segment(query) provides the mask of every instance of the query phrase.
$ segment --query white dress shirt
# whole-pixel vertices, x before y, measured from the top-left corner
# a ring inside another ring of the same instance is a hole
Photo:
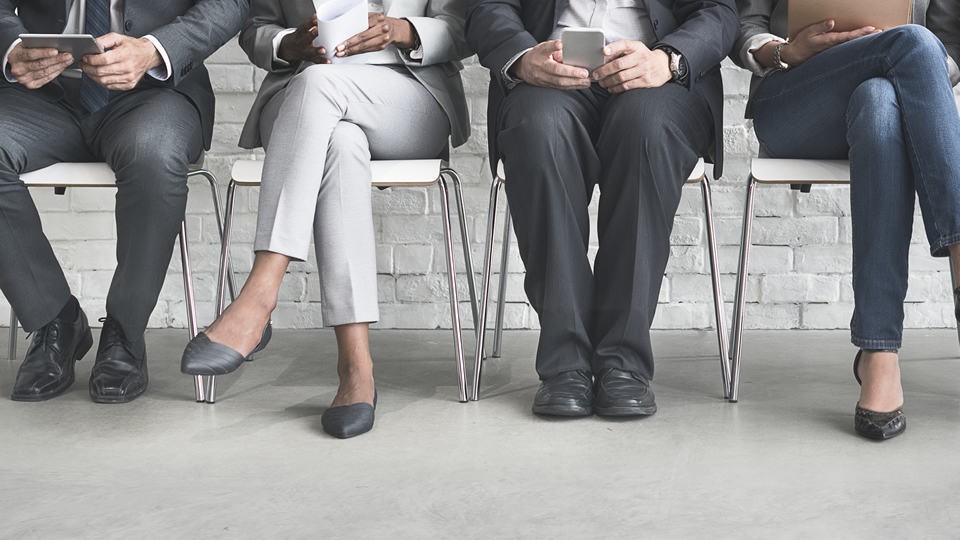
[[[66,34],[73,34],[82,33],[85,19],[85,8],[86,0],[75,0],[72,4],[68,14],[66,24],[61,33]],[[169,58],[162,44],[153,35],[143,36],[155,46],[163,61],[163,65],[150,70],[146,73],[156,80],[165,81],[170,77],[172,70]],[[124,29],[124,0],[110,0],[110,32],[123,33]],[[8,58],[13,48],[22,41],[17,38],[3,55],[3,71],[7,81],[13,83],[17,82],[10,69]],[[78,78],[82,75],[79,69],[65,70],[63,76]]]

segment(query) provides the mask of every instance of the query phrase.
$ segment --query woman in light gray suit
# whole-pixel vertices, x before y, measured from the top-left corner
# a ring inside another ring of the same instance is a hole
[[[940,257],[949,256],[954,270],[960,273],[960,122],[952,88],[960,79],[960,4],[955,0],[915,0],[914,24],[880,31],[870,26],[847,32],[833,32],[834,21],[825,20],[807,27],[787,43],[787,0],[738,0],[742,31],[732,59],[755,74],[747,110],[763,150],[772,158],[849,159],[851,168],[851,212],[853,239],[853,280],[855,308],[851,324],[852,343],[860,349],[854,361],[854,375],[862,385],[855,413],[855,431],[866,438],[884,440],[901,434],[906,426],[897,350],[901,347],[904,302],[908,278],[908,252],[912,229],[915,197],[919,199],[932,255]]]
[[[375,242],[370,195],[370,159],[436,158],[446,154],[450,136],[455,146],[464,143],[470,131],[460,75],[460,59],[470,55],[463,36],[464,13],[463,0],[384,0],[370,3],[369,28],[329,51],[312,46],[317,33],[312,0],[253,0],[250,20],[240,35],[240,44],[255,64],[268,71],[241,136],[240,146],[252,148],[262,145],[266,150],[260,199],[253,268],[239,296],[215,322],[186,347],[181,371],[195,375],[215,375],[234,371],[255,348],[277,302],[279,287],[290,260],[306,260],[312,231],[314,236],[321,286],[323,323],[336,328],[340,389],[321,421],[326,432],[345,439],[372,429],[376,396],[367,326],[378,319]]]

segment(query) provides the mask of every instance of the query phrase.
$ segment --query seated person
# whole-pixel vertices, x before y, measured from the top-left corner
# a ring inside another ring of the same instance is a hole
[[[244,0],[36,0],[0,0],[0,50],[4,74],[0,83],[0,288],[33,338],[13,385],[12,400],[43,401],[65,393],[75,380],[74,364],[93,346],[88,320],[72,292],[42,227],[38,211],[20,175],[59,162],[105,161],[116,173],[117,266],[106,300],[106,316],[88,388],[94,402],[127,403],[143,393],[148,385],[144,333],[164,281],[186,206],[188,166],[211,144],[214,96],[203,61],[239,31],[249,7]],[[18,37],[24,33],[84,33],[94,35],[106,53],[76,58],[52,48],[26,48]]]
[[[752,118],[762,151],[773,158],[850,159],[854,308],[851,324],[851,342],[860,349],[854,361],[854,375],[862,385],[855,413],[855,432],[867,438],[885,440],[901,434],[906,426],[897,350],[901,347],[914,202],[918,197],[932,256],[949,257],[955,271],[960,272],[960,124],[952,87],[960,78],[956,62],[960,57],[960,4],[954,0],[935,0],[914,2],[914,21],[928,25],[908,25],[880,31],[870,26],[846,32],[833,31],[835,21],[825,19],[802,30],[787,43],[787,0],[740,0],[741,32],[732,58],[755,74],[746,116]]]
[[[370,159],[435,158],[446,154],[451,133],[455,146],[464,143],[470,131],[458,60],[468,55],[463,34],[463,0],[421,0],[394,3],[385,15],[377,4],[369,14],[369,28],[329,51],[313,46],[317,31],[312,1],[253,0],[250,20],[240,35],[241,45],[255,64],[269,71],[244,127],[240,144],[248,149],[262,145],[266,151],[260,196],[253,268],[239,296],[209,328],[189,344],[183,355],[182,372],[195,375],[216,375],[236,370],[256,347],[276,305],[281,282],[290,260],[306,260],[313,232],[322,296],[323,324],[334,327],[338,343],[339,390],[331,406],[321,418],[324,431],[345,439],[372,429],[376,397],[367,326],[378,319],[375,241],[370,192]]]
[[[502,158],[507,176],[506,191],[526,274],[525,290],[542,324],[535,366],[542,382],[533,402],[533,413],[563,416],[647,416],[657,411],[650,385],[655,370],[650,332],[670,247],[670,236],[683,185],[701,156],[716,157],[719,175],[722,138],[722,85],[719,64],[733,44],[737,23],[734,0],[632,0],[604,3],[582,0],[552,2],[476,0],[468,11],[467,38],[491,73],[489,118],[491,166]],[[562,63],[560,36],[565,26],[602,28],[607,43],[603,50],[606,64],[592,72]],[[587,255],[589,234],[588,206],[596,184],[600,187],[598,227],[599,249],[592,269]]]

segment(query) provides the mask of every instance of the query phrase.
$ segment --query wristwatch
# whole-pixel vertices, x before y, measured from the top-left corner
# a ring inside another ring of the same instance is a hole
[[[662,50],[668,54],[669,60],[669,65],[672,76],[672,81],[686,86],[689,72],[687,63],[683,55],[671,47],[667,46],[656,47]]]

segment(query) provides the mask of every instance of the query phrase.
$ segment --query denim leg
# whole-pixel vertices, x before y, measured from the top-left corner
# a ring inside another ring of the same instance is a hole
[[[847,112],[847,134],[850,150],[851,184],[850,188],[853,242],[853,281],[855,308],[851,323],[851,342],[858,347],[865,349],[900,349],[904,314],[903,306],[908,280],[908,255],[913,221],[914,199],[914,182],[905,140],[901,107],[893,84],[887,78],[874,78],[862,83],[851,96]]]

